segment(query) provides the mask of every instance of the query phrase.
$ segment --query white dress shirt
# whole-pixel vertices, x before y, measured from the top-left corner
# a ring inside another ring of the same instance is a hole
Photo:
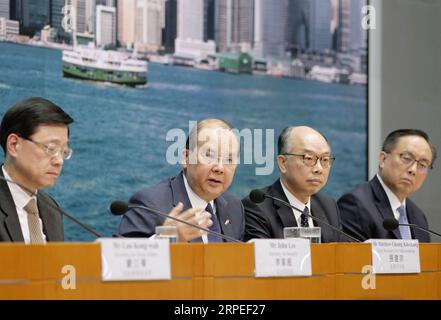
[[[399,221],[399,218],[400,214],[398,210],[399,207],[402,206],[406,209],[406,199],[404,199],[402,203],[400,202],[398,198],[393,192],[383,181],[379,175],[377,173],[377,177],[381,184],[384,190],[385,191],[392,209],[394,216],[397,221]]]
[[[297,199],[284,185],[283,181],[281,180],[280,180],[282,187],[283,190],[287,198],[289,203],[293,206],[302,211],[304,211],[305,207],[308,207],[309,213],[311,216],[312,214],[311,209],[310,198],[310,196],[307,203],[306,204]],[[301,215],[302,213],[296,210],[291,208],[292,210],[298,226],[300,227],[301,225]],[[312,218],[308,217],[308,223],[310,227],[314,226]]]
[[[189,185],[184,173],[183,177],[184,179],[184,183],[192,208],[201,208],[201,212],[204,211],[208,203],[197,195],[191,188]],[[205,235],[202,235],[202,239],[203,243],[208,243],[208,239],[207,234],[203,234]],[[212,205],[214,215],[216,214],[216,208],[214,204],[214,200],[210,201],[211,207]],[[216,216],[214,216],[213,215],[212,219],[216,219]]]
[[[23,209],[28,203],[31,199],[35,199],[37,204],[37,200],[36,196],[29,196],[21,187],[16,184],[9,182],[7,182],[10,192],[14,201],[20,224],[24,240],[26,244],[30,244],[30,238],[28,222],[28,213]],[[43,231],[43,226],[41,218],[39,216],[39,221],[40,229],[44,240],[46,243],[46,237]],[[5,169],[3,165],[2,167],[3,174],[6,179],[13,181]]]

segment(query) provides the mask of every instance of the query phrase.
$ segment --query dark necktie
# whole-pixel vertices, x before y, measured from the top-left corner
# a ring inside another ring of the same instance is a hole
[[[211,219],[213,222],[213,223],[209,228],[209,230],[221,233],[220,225],[216,215],[214,214],[213,209],[210,203],[208,203],[205,209],[205,211],[209,212],[211,215]],[[207,237],[209,243],[214,242],[222,242],[222,238],[216,235],[208,233]]]
[[[305,208],[302,214],[301,215],[301,227],[309,227],[308,217],[309,215],[309,211],[308,207],[305,206]]]

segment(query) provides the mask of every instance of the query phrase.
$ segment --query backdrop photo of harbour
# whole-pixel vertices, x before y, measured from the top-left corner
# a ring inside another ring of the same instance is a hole
[[[323,191],[336,198],[366,179],[366,122],[367,117],[366,96],[366,87],[304,80],[247,75],[235,75],[178,66],[168,66],[149,62],[149,85],[135,88],[107,83],[90,82],[62,77],[62,51],[0,42],[0,116],[4,115],[5,110],[19,100],[31,96],[42,96],[57,103],[75,119],[70,131],[70,143],[74,151],[73,157],[66,162],[61,176],[54,187],[47,190],[65,210],[107,236],[111,236],[117,229],[120,218],[111,216],[108,209],[111,202],[117,199],[127,200],[135,192],[145,186],[152,185],[179,172],[181,166],[167,164],[166,151],[173,141],[166,141],[167,132],[176,127],[188,132],[189,121],[193,121],[206,117],[222,117],[238,129],[262,129],[265,141],[265,129],[274,129],[274,145],[282,128],[292,125],[308,125],[318,129],[326,135],[331,143],[333,153],[336,157],[328,182]],[[277,178],[278,172],[276,163],[270,175],[256,175],[256,169],[264,166],[255,162],[251,164],[240,164],[230,191],[239,197],[244,197],[252,189],[270,184]],[[89,241],[94,239],[78,227],[65,220],[66,241]]]

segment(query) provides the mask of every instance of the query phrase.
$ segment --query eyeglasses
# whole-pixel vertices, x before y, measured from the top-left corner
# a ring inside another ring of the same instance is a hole
[[[320,156],[308,154],[301,154],[285,153],[281,155],[290,156],[295,156],[302,157],[303,161],[303,163],[309,167],[314,167],[317,163],[318,160],[320,160],[320,163],[323,168],[328,168],[332,165],[336,158],[330,155],[326,155]]]
[[[71,158],[73,151],[71,148],[67,147],[68,148],[63,148],[60,146],[54,143],[50,143],[46,144],[38,142],[28,138],[20,137],[23,139],[31,142],[41,147],[45,150],[46,154],[52,157],[57,156],[61,154],[63,160],[67,160]]]
[[[429,170],[433,168],[432,164],[428,161],[424,159],[420,160],[416,160],[414,156],[412,154],[408,153],[400,153],[398,155],[401,162],[401,163],[407,167],[411,167],[416,161],[417,165],[417,171],[422,174],[426,174]]]

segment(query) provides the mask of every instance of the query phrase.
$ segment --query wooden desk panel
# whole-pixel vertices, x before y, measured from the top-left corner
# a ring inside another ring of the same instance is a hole
[[[441,299],[441,244],[420,244],[420,252],[422,273],[410,275],[377,275],[375,278],[376,290],[367,290],[362,288],[362,279],[367,276],[361,273],[362,267],[371,264],[370,245],[350,243],[311,245],[313,277],[254,278],[254,250],[252,244],[175,244],[171,245],[172,281],[144,281],[102,282],[100,252],[99,243],[55,243],[44,245],[0,244],[0,299],[195,299]],[[62,270],[65,265],[74,265],[76,274],[76,290],[64,290],[61,284],[64,276]]]

